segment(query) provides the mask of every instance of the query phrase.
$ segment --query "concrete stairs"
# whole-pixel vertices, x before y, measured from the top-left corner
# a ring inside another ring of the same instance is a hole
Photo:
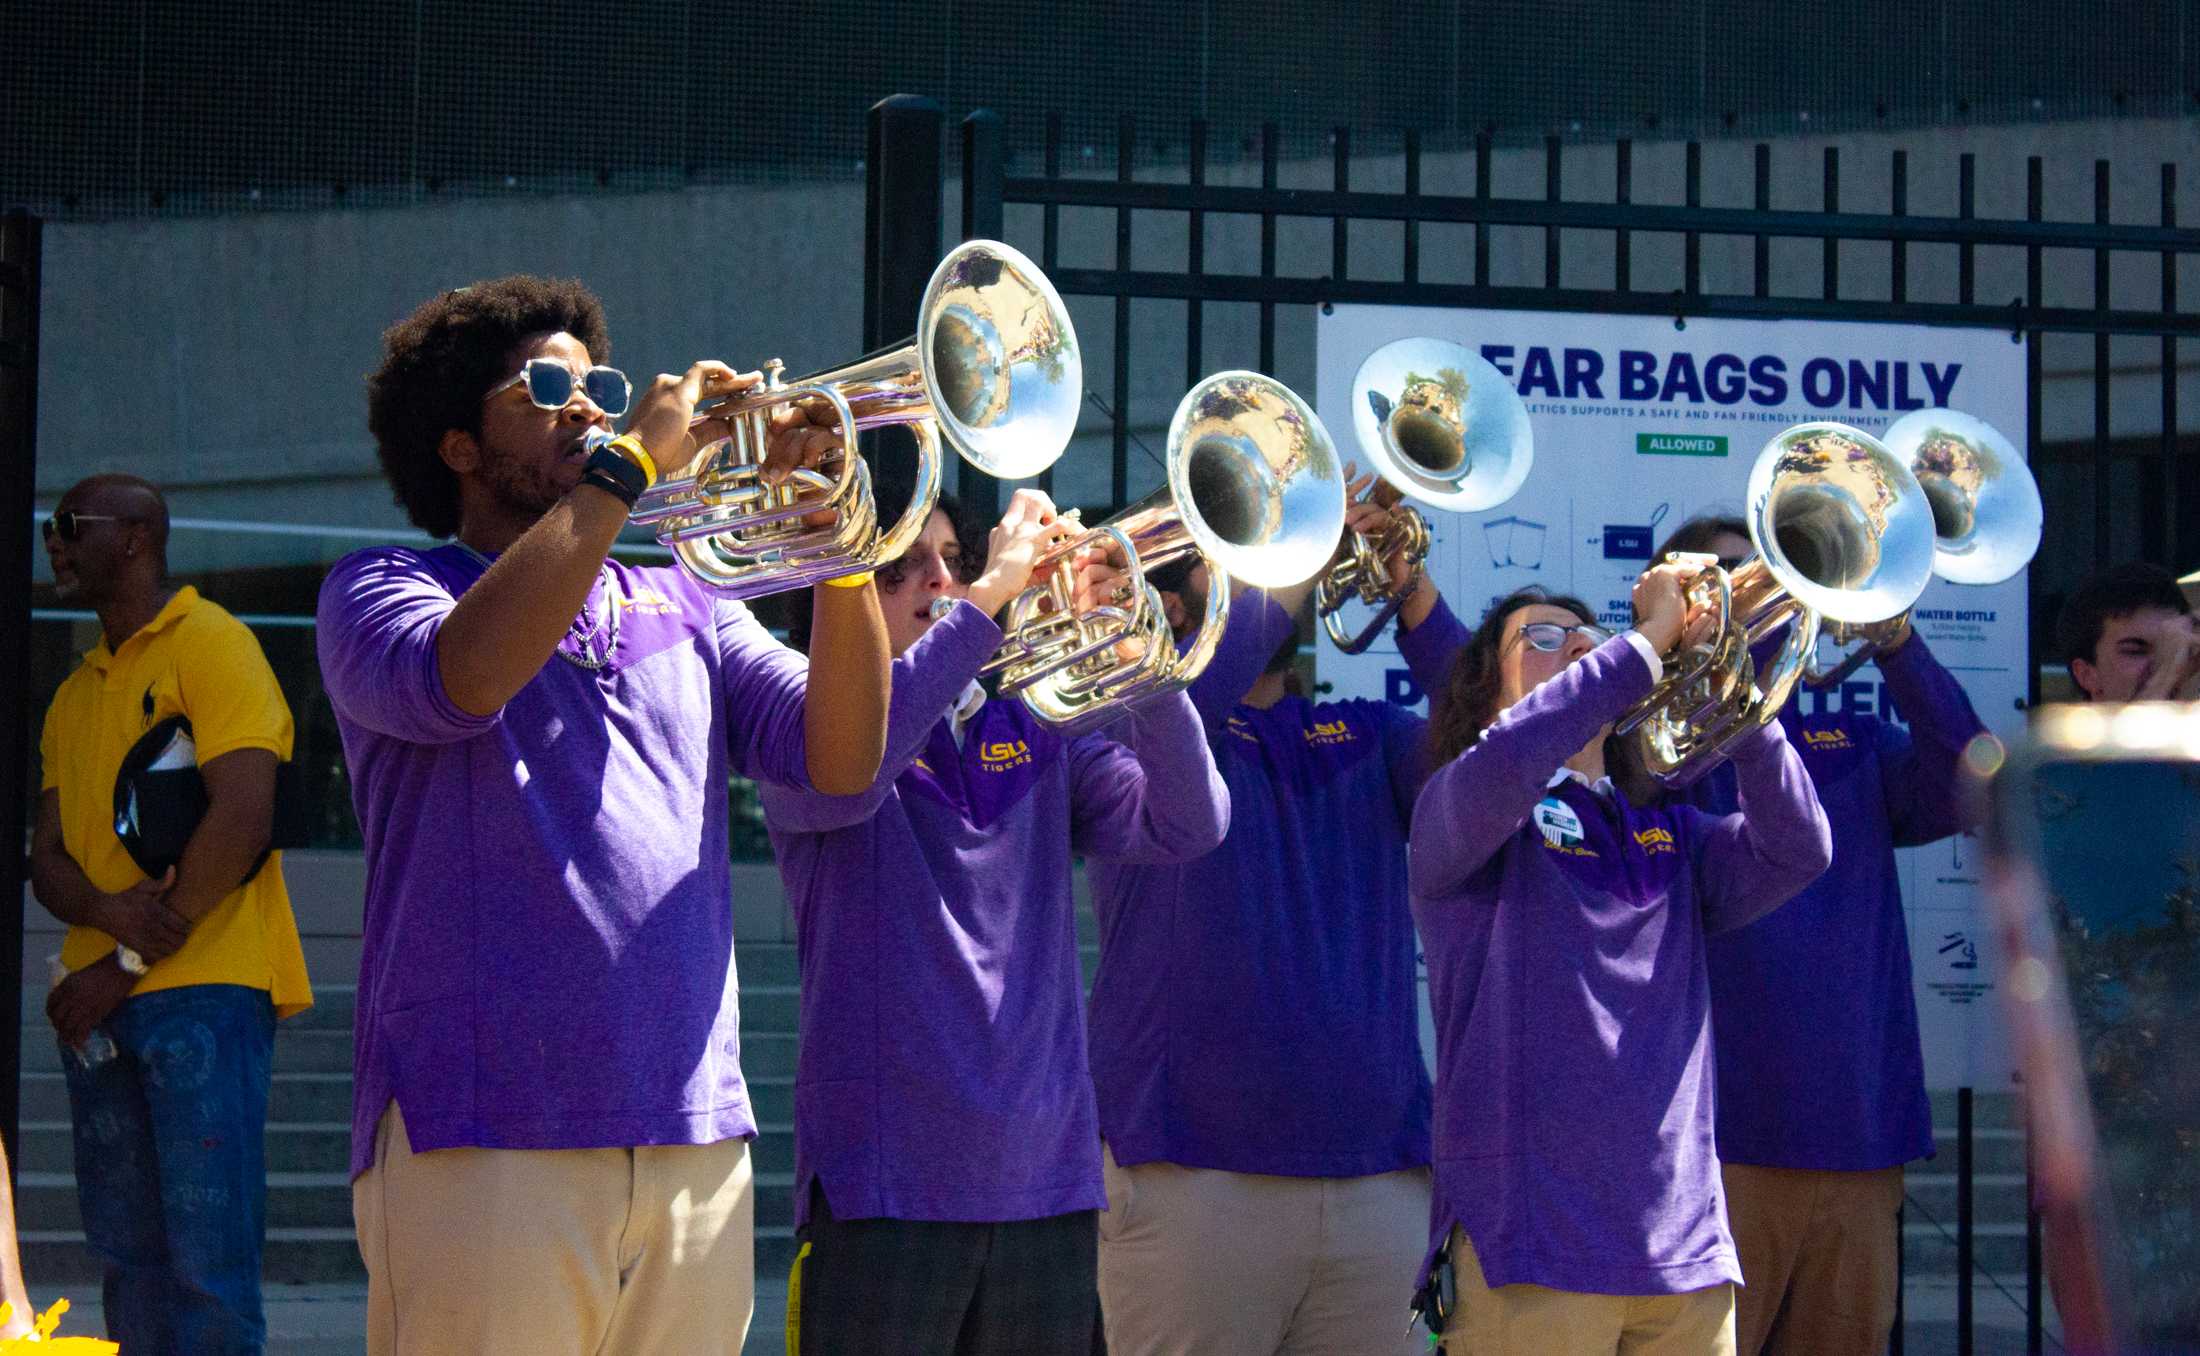
[[[270,1284],[307,1284],[365,1279],[354,1239],[348,1170],[354,984],[317,981],[315,1007],[278,1026],[267,1140],[268,1232],[263,1274]],[[42,1011],[42,986],[26,996],[18,1211],[26,1273],[49,1285],[97,1280],[98,1266],[83,1245],[74,1173],[70,1111],[57,1046]],[[794,947],[776,942],[742,948],[744,1051],[761,1132],[752,1149],[758,1186],[759,1269],[782,1276],[792,1259],[792,1121],[796,1010]],[[356,975],[356,943],[350,968],[314,965],[314,973]]]
[[[1983,1272],[2020,1286],[2025,1273],[2027,1190],[2025,1138],[2021,1105],[2015,1093],[1973,1093],[1973,1135],[1974,1267]],[[1932,1093],[1936,1157],[1910,1167],[1905,1177],[1904,1257],[1907,1274],[1956,1276],[1958,1172],[1957,1095],[1953,1092]]]
[[[293,853],[286,864],[317,995],[315,1008],[278,1026],[268,1139],[269,1191],[265,1277],[273,1284],[357,1283],[364,1275],[352,1232],[348,1166],[353,1018],[358,960],[358,860],[353,853]],[[768,864],[735,866],[743,1060],[761,1133],[752,1148],[757,1186],[757,1264],[760,1280],[782,1285],[793,1256],[793,1082],[796,1069],[799,973],[791,926]],[[26,1272],[41,1287],[97,1281],[98,1267],[83,1246],[75,1187],[69,1107],[55,1040],[43,1012],[47,955],[59,950],[60,928],[34,903],[27,903],[23,1039],[22,1128],[18,1210]],[[1983,1271],[2022,1281],[2024,1260],[2024,1142],[2012,1096],[1980,1094],[1975,1099],[1976,1259]],[[1938,1157],[1909,1171],[1905,1247],[1911,1276],[1953,1275],[1956,1184],[1955,1101],[1953,1094],[1934,1095]],[[1079,910],[1083,969],[1088,984],[1098,961],[1090,910]]]
[[[799,971],[795,946],[789,942],[737,943],[736,963],[741,978],[742,1064],[760,1134],[750,1147],[756,1190],[756,1265],[759,1276],[785,1279],[795,1254],[793,1198],[793,1107],[798,1038]]]
[[[267,1246],[263,1273],[270,1283],[311,1283],[364,1277],[353,1236],[348,1175],[353,1015],[359,947],[357,937],[306,936],[308,970],[315,978],[316,1005],[277,1027],[267,1142],[269,1195]],[[17,1210],[25,1272],[40,1287],[97,1280],[100,1268],[84,1246],[75,1184],[70,1110],[57,1041],[42,1009],[48,982],[46,956],[59,950],[61,933],[42,909],[27,908],[22,1039],[21,1132]]]

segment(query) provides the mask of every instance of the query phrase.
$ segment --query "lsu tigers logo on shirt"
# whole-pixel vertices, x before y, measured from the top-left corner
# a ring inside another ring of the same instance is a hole
[[[648,587],[638,587],[631,594],[615,595],[622,611],[637,611],[652,615],[674,615],[678,610],[677,604],[662,592]]]
[[[1328,721],[1317,720],[1303,733],[1308,744],[1327,745],[1340,745],[1353,742],[1355,738],[1344,720]]]
[[[1538,803],[1531,818],[1549,850],[1569,855],[1591,857],[1600,855],[1584,845],[1585,835],[1580,818],[1573,809],[1556,796],[1550,796]]]
[[[1654,826],[1635,832],[1633,836],[1637,844],[1646,855],[1671,854],[1676,852],[1675,840],[1672,834],[1664,828]]]
[[[1028,744],[1022,740],[988,741],[981,744],[979,752],[982,767],[988,772],[999,773],[1032,761]]]
[[[1833,728],[1824,730],[1805,730],[1801,732],[1806,746],[1813,751],[1828,751],[1855,748],[1854,743],[1844,728]]]
[[[1227,729],[1233,734],[1240,738],[1258,744],[1259,738],[1240,717],[1231,714],[1226,723]]]

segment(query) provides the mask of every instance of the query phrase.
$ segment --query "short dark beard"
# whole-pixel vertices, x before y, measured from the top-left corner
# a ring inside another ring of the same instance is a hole
[[[538,520],[564,497],[544,470],[523,471],[508,457],[483,445],[480,478],[483,488],[500,508],[531,521]]]

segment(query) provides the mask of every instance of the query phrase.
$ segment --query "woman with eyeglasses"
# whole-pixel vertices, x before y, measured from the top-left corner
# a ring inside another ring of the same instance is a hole
[[[1650,692],[1687,629],[1702,627],[1683,600],[1688,568],[1662,564],[1643,573],[1633,590],[1636,627],[1612,636],[1578,600],[1525,590],[1494,605],[1459,658],[1431,725],[1437,769],[1415,808],[1409,869],[1411,904],[1427,958],[1438,1038],[1431,1259],[1447,1245],[1456,1292],[1441,1326],[1450,1349],[1483,1353],[1733,1352],[1735,1262],[1714,1150],[1705,935],[1742,925],[1774,908],[1824,870],[1830,856],[1829,830],[1801,765],[1774,723],[1734,748],[1741,812],[1714,817],[1685,806],[1637,806],[1608,779],[1606,740],[1615,721]]]
[[[869,789],[842,797],[763,784],[760,795],[797,927],[801,984],[794,1207],[802,1247],[790,1293],[790,1350],[810,1354],[889,1350],[976,1356],[1089,1356],[1098,1315],[1096,1214],[1106,1203],[1093,1085],[1089,1076],[1070,854],[1100,861],[1184,861],[1215,848],[1227,827],[1228,798],[1190,699],[1179,693],[1148,702],[1104,732],[1066,740],[1039,723],[1018,700],[990,700],[976,678],[1004,640],[995,618],[1030,581],[1037,556],[1069,531],[1043,493],[1018,490],[982,554],[957,533],[952,504],[936,509],[910,550],[877,577],[894,663],[885,762]],[[1076,559],[1078,607],[1113,589],[1120,571],[1093,554]]]

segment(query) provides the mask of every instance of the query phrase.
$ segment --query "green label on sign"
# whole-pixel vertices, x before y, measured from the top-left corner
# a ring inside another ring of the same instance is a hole
[[[1724,457],[1728,455],[1728,439],[1723,436],[1698,436],[1641,433],[1636,436],[1638,455],[1663,455]]]

